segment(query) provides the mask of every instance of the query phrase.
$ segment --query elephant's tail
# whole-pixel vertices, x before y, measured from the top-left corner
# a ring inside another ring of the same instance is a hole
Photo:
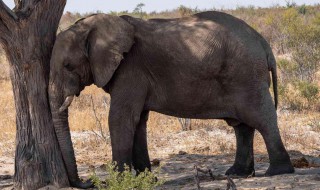
[[[271,71],[272,81],[273,86],[274,98],[275,107],[277,110],[278,104],[278,87],[277,74],[277,70],[276,61],[274,56],[272,52],[270,52],[268,56],[268,59],[269,71]]]

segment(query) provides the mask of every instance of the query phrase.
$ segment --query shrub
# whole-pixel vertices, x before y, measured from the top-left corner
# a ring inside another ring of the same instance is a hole
[[[146,5],[144,3],[140,3],[138,4],[137,5],[135,9],[134,9],[132,13],[137,16],[141,18],[141,19],[147,14],[143,11],[143,7]]]
[[[286,7],[288,8],[292,8],[297,6],[297,4],[292,0],[286,0]]]
[[[180,5],[180,8],[179,6],[178,11],[181,17],[183,17],[188,16],[193,14],[193,10],[192,9],[182,5]]]
[[[287,92],[286,86],[282,83],[279,83],[278,86],[278,94],[281,100],[283,97],[285,97],[285,96]],[[273,90],[273,86],[272,88],[269,89],[272,90]],[[270,93],[273,94],[273,93],[274,92]]]
[[[319,91],[319,87],[315,84],[303,81],[301,82],[299,82],[298,85],[299,90],[302,96],[302,97],[306,98],[309,104],[309,105],[315,103],[316,100],[317,102]]]
[[[289,83],[282,88],[284,88],[283,90],[284,94],[281,97],[281,102],[283,102],[285,108],[291,110],[295,110],[300,111],[304,109],[304,101],[299,92],[295,87],[295,86]]]
[[[293,62],[288,60],[289,59],[279,59],[277,62],[278,67],[281,73],[280,77],[281,75],[280,81],[283,83],[287,83],[294,80],[295,79],[295,75],[294,75],[297,69],[297,65]]]
[[[304,4],[300,6],[299,5],[298,10],[299,14],[305,15],[307,12],[307,8],[305,4]]]
[[[110,163],[106,164],[106,169],[108,174],[105,180],[101,180],[95,173],[90,177],[93,181],[95,186],[100,190],[106,190],[104,189],[113,190],[135,190],[133,189],[142,190],[147,190],[154,189],[164,183],[163,179],[158,181],[157,182],[156,177],[161,169],[159,167],[155,172],[151,172],[147,170],[143,172],[138,175],[133,174],[127,165],[126,167],[125,165],[125,171],[121,173],[117,171],[117,168],[115,163]]]
[[[316,84],[307,82],[305,81],[292,81],[292,82],[284,84],[279,85],[279,93],[281,100],[281,102],[283,102],[285,108],[292,110],[295,110],[300,111],[304,109],[316,109],[319,105],[318,101],[319,95],[319,88]]]

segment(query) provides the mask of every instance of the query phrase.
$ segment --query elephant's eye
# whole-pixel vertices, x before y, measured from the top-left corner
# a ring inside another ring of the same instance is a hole
[[[71,63],[65,63],[64,66],[67,70],[72,71],[73,69],[73,67],[69,64]]]

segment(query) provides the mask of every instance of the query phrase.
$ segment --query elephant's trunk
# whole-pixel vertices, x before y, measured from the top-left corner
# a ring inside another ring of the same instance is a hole
[[[68,110],[67,106],[61,113],[59,110],[60,106],[64,104],[64,98],[63,89],[60,81],[53,81],[50,76],[49,91],[49,97],[52,115],[55,130],[56,134],[62,154],[63,159],[66,167],[69,179],[71,184],[74,184],[75,182],[79,182],[79,178],[77,168],[75,156],[73,147],[71,137],[68,120]],[[72,103],[70,102],[69,106]]]

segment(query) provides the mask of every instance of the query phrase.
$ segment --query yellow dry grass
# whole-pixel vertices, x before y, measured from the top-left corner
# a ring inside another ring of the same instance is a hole
[[[95,108],[97,116],[103,126],[107,126],[108,119],[108,110],[105,105],[104,99],[110,99],[108,95],[101,89],[99,89],[93,85],[92,86],[86,87],[84,91],[82,91],[80,96],[75,99],[69,110],[69,119],[71,130],[78,131],[90,130],[94,129],[97,124],[96,118],[94,114],[93,107]]]
[[[13,95],[11,83],[8,81],[0,80],[0,87],[1,91],[0,96],[0,148],[0,156],[3,155],[11,155],[14,153],[13,152],[12,148],[14,143],[15,137],[15,113]]]

